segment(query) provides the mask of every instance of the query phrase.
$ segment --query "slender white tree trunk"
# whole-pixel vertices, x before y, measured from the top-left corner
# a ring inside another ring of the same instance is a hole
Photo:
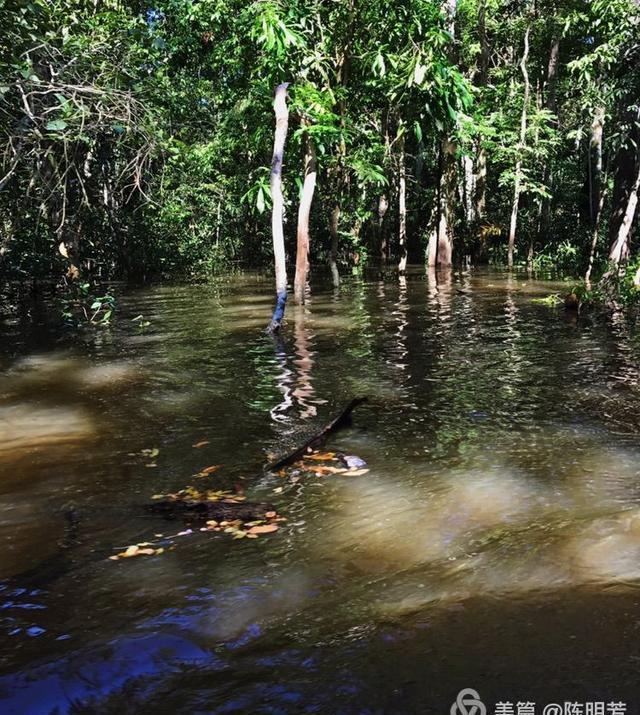
[[[590,279],[595,259],[602,213],[606,190],[606,182],[602,181],[603,155],[603,128],[605,113],[603,106],[595,109],[591,130],[589,165],[591,167],[590,196],[592,219],[591,229],[592,233],[588,266],[585,276],[585,282],[587,289],[591,289]]]
[[[400,257],[398,269],[401,275],[406,272],[407,260],[406,213],[406,170],[405,159],[404,136],[401,136],[399,142],[399,173],[398,171],[399,181],[398,191],[399,201],[398,209],[399,215],[399,241]]]
[[[340,202],[338,200],[333,208],[330,217],[330,226],[331,244],[329,260],[329,264],[332,277],[332,282],[334,287],[339,289],[340,283],[340,277],[337,262],[339,234],[339,224],[341,212]]]
[[[272,230],[275,270],[276,294],[276,305],[268,328],[268,332],[277,332],[284,317],[287,297],[287,280],[283,225],[283,215],[284,203],[282,191],[282,169],[284,150],[288,127],[288,108],[286,103],[288,83],[282,83],[276,89],[274,103],[274,110],[276,121],[270,179],[270,183],[272,202]]]
[[[514,252],[521,185],[522,175],[522,153],[526,146],[527,113],[530,90],[530,83],[526,64],[529,52],[529,46],[530,26],[528,26],[525,33],[524,40],[524,50],[520,66],[524,81],[524,93],[520,127],[520,136],[518,158],[515,169],[515,176],[514,195],[511,214],[509,235],[508,242],[508,267],[512,269]]]
[[[296,302],[300,304],[304,303],[308,279],[309,265],[308,257],[310,241],[309,230],[310,214],[315,188],[317,175],[315,146],[311,137],[305,134],[305,155],[304,180],[298,214],[297,235],[296,270],[294,282],[294,294]]]

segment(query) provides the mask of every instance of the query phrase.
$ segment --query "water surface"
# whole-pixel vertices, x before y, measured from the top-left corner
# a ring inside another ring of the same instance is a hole
[[[34,306],[4,302],[0,326],[0,712],[5,713],[446,713],[461,687],[475,687],[491,709],[497,701],[579,701],[625,701],[628,713],[639,712],[640,450],[637,437],[640,346],[637,331],[620,316],[573,316],[536,300],[562,290],[563,284],[501,273],[469,272],[429,280],[419,272],[399,281],[351,281],[338,293],[318,288],[306,308],[291,307],[280,340],[263,334],[273,299],[269,277],[247,275],[197,286],[164,286],[123,293],[116,325],[73,337],[53,328]],[[179,531],[184,525],[150,516],[141,508],[151,495],[194,485],[244,490],[251,499],[270,501],[289,521],[277,534],[251,541],[210,533],[176,539],[176,548],[158,556],[114,562],[106,558],[122,547]],[[371,471],[363,476],[284,477],[262,472],[269,455],[286,452],[358,394],[371,399],[329,446],[365,459]],[[224,466],[205,480],[194,480],[194,473],[216,463]]]

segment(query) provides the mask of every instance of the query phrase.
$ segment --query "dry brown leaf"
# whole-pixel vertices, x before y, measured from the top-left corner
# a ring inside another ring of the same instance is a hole
[[[248,534],[254,534],[254,535],[270,533],[277,531],[279,527],[275,524],[267,524],[265,525],[261,525],[252,527],[248,530]]]
[[[335,459],[335,453],[331,452],[327,452],[323,453],[315,453],[307,456],[306,459],[309,459],[319,461],[329,461]]]
[[[368,469],[358,469],[354,470],[345,470],[344,473],[350,476],[360,476],[366,474],[371,470]]]
[[[193,448],[201,448],[209,444],[209,441],[207,440],[202,440],[192,445]]]
[[[277,513],[274,511],[269,511],[265,513],[265,517],[268,518],[273,518],[277,516]]]
[[[324,474],[337,474],[342,473],[346,471],[344,468],[340,468],[328,466],[313,465],[312,469],[317,476]]]
[[[207,475],[212,473],[216,471],[221,468],[222,465],[212,465],[207,467],[206,467],[199,471],[197,475]]]

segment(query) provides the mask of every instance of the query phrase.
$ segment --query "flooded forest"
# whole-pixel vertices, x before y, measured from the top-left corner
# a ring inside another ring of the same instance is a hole
[[[306,0],[131,0],[0,0],[0,713],[23,715],[135,714],[544,715],[640,715],[640,332],[637,319],[640,302],[640,5],[637,0]]]

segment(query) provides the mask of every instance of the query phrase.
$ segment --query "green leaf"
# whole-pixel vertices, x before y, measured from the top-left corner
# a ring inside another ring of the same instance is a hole
[[[46,128],[49,131],[62,131],[67,127],[67,123],[62,119],[58,119],[56,120],[52,120],[47,123]]]

